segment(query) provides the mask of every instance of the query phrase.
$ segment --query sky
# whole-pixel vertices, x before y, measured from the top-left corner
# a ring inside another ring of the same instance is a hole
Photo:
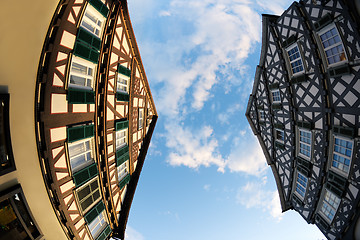
[[[128,5],[131,19],[144,66],[158,113],[159,117],[134,198],[127,225],[126,240],[195,240],[244,239],[311,240],[326,239],[315,225],[310,225],[296,212],[292,210],[282,213],[275,182],[271,170],[267,165],[262,151],[246,120],[245,111],[254,80],[255,70],[260,58],[262,13],[279,15],[291,5],[292,1],[280,0],[256,0],[129,0]]]

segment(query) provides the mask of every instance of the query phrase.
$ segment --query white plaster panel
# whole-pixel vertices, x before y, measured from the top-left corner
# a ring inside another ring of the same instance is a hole
[[[76,36],[64,30],[60,43],[60,45],[61,45],[70,49],[74,49],[73,48],[75,42]]]
[[[73,104],[73,113],[83,113],[87,112],[87,104]],[[92,105],[94,105],[93,103]]]
[[[95,104],[90,104],[90,112],[95,112]]]
[[[138,103],[138,98],[135,97],[133,100],[133,107],[138,107],[139,106]]]
[[[64,184],[60,186],[60,190],[62,194],[63,193],[75,187],[74,183],[72,182],[74,181],[69,181]]]
[[[109,145],[111,146],[108,146],[108,154],[110,154],[114,152],[114,148],[113,145]]]
[[[66,94],[57,94],[53,93],[51,96],[51,113],[67,113],[68,111],[68,104],[66,98]]]
[[[83,218],[81,218],[75,225],[76,230],[77,230],[85,224],[85,222]]]
[[[63,87],[64,85],[63,81],[60,79],[56,73],[54,73],[53,80],[53,86],[56,86]]]
[[[134,144],[137,140],[137,132],[133,133],[133,142]]]
[[[109,120],[113,120],[114,118],[114,114],[108,106],[106,109],[107,115],[106,113],[107,117],[108,122]]]
[[[125,109],[124,105],[116,105],[116,110],[120,115],[125,116]]]
[[[66,127],[61,127],[57,128],[54,128],[50,129],[50,136],[51,142],[57,142],[55,141],[65,140],[66,138]]]

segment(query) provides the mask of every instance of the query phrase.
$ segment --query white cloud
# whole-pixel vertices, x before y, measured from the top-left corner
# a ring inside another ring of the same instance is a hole
[[[126,227],[125,235],[125,239],[128,240],[143,240],[145,239],[143,235],[140,233],[136,231],[136,230],[129,226]]]
[[[210,191],[211,185],[209,184],[207,184],[203,186],[203,189],[206,191]]]
[[[235,139],[232,146],[231,152],[226,161],[227,167],[233,172],[243,172],[247,174],[252,175],[260,176],[265,173],[268,168],[264,154],[255,136],[251,133],[247,133],[242,136]]]
[[[237,197],[237,202],[247,208],[259,208],[263,210],[263,211],[267,211],[270,215],[278,221],[282,219],[283,214],[282,213],[279,196],[277,191],[273,191],[265,190],[265,184],[262,182],[248,182],[245,186],[238,190]]]
[[[218,167],[218,171],[224,172],[225,163],[220,154],[217,153],[218,143],[216,139],[212,137],[213,128],[206,126],[203,127],[197,131],[192,131],[188,128],[176,123],[172,123],[165,126],[165,127],[169,134],[167,138],[167,146],[173,150],[169,155],[168,161],[171,165],[176,166],[184,165],[188,167],[197,169],[201,166],[210,167],[208,166],[214,165]]]

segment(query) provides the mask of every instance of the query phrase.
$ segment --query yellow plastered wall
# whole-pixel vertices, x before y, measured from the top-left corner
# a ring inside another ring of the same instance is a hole
[[[57,0],[0,0],[0,85],[7,86],[10,97],[10,128],[13,151],[16,167],[15,171],[0,177],[0,191],[16,184],[20,183],[31,211],[45,239],[53,240],[60,239],[67,239],[65,234],[58,221],[49,199],[41,172],[36,146],[34,113],[35,91],[36,76],[41,52],[49,25],[59,1]]]

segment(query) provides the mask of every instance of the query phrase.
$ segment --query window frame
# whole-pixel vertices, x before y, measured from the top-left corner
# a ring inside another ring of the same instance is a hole
[[[89,137],[91,138],[86,138],[76,141],[68,143],[67,141],[66,145],[69,167],[71,169],[71,173],[73,173],[73,174],[81,170],[94,163],[95,161],[95,152],[94,137]],[[72,166],[72,162],[71,161],[72,157],[70,155],[70,146],[78,144],[87,142],[90,141],[89,145],[91,149],[85,152],[81,152],[80,154],[76,155],[76,157],[86,153],[89,152],[90,152],[91,156],[91,160],[86,160],[82,163],[79,165],[75,167]]]
[[[143,129],[145,114],[145,110],[144,108],[140,108],[139,106],[138,111],[138,130],[139,130]]]
[[[21,225],[31,240],[38,240],[43,238],[43,235],[38,225],[34,219],[34,217],[30,210],[30,208],[27,202],[23,191],[20,184],[11,187],[5,190],[0,192],[0,202],[2,202],[8,199],[9,199],[11,206],[15,212],[15,215],[19,221]],[[13,198],[16,194],[21,197],[18,198],[21,199],[27,213],[30,218],[30,220],[33,224],[39,234],[39,236],[35,238],[31,235],[30,231],[26,225],[22,215],[19,211],[18,208],[14,202]]]
[[[347,50],[346,50],[342,36],[335,22],[334,22],[325,26],[317,31],[316,34],[319,47],[321,55],[323,61],[327,67],[328,68],[334,67],[340,65],[344,65],[342,64],[348,63],[349,60]],[[321,39],[321,35],[322,35],[334,28],[335,29],[340,40],[340,42],[332,45],[324,49],[323,42]],[[345,60],[341,60],[330,64],[328,61],[328,57],[326,53],[326,51],[330,50],[337,46],[341,46],[340,45],[342,46],[344,52],[345,58]]]
[[[310,162],[312,161],[313,149],[314,141],[313,132],[312,130],[299,127],[297,127],[297,132],[296,130],[297,137],[296,135],[297,143],[296,150],[297,156],[299,156],[304,159],[309,161]],[[310,139],[311,143],[310,144],[306,142],[301,141],[301,131],[305,132],[310,133]],[[310,151],[310,156],[308,156],[302,153],[301,150],[301,144],[303,144],[309,146],[310,148],[309,153]]]
[[[330,190],[325,187],[324,187],[322,192],[321,195],[318,206],[316,211],[317,211],[320,216],[329,224],[331,224],[335,218],[336,215],[339,208],[341,204],[342,198],[341,198],[335,194]],[[324,201],[325,201],[332,207],[334,211],[334,216],[331,220],[322,210],[323,210]],[[336,208],[328,202],[325,200],[327,192],[329,192],[338,199],[339,199],[339,202]]]
[[[99,177],[94,177],[94,178],[85,183],[81,186],[74,190],[76,194],[75,194],[78,207],[79,210],[84,214],[87,212],[100,201],[101,201],[102,197],[101,194],[101,190],[100,186]],[[81,199],[79,197],[78,192],[79,192],[87,186],[92,185],[90,184],[94,182],[97,181],[97,185],[98,185],[97,189],[99,192],[99,198],[92,202],[89,206],[84,209],[82,209],[81,203],[84,202],[84,199],[87,199],[89,195],[91,195],[97,191],[95,190],[93,191],[85,197]]]
[[[9,115],[9,111],[10,103],[9,105],[10,98],[10,94],[6,93],[1,93],[0,95],[1,107],[3,111],[2,113],[3,115],[2,119],[1,118],[0,121],[2,120],[3,125],[3,136],[1,141],[0,139],[0,144],[2,140],[4,141],[4,145],[0,146],[4,148],[4,154],[6,154],[6,158],[8,162],[9,166],[5,167],[4,169],[0,170],[0,176],[1,176],[16,170],[11,140],[10,126]]]
[[[125,128],[120,130],[114,131],[115,136],[114,140],[115,138],[115,151],[117,151],[124,147],[124,146],[128,145],[128,128]],[[125,136],[122,136],[121,139],[118,139],[118,134],[124,132],[125,132]],[[120,145],[119,146],[117,142],[120,140],[124,140],[122,139],[126,140]]]
[[[106,227],[107,225],[108,227],[109,222],[106,216],[105,211],[104,209],[91,223],[87,224],[88,225],[88,229],[93,238],[96,239],[102,232]],[[95,230],[96,226],[98,226],[101,222],[101,220],[105,220],[105,222],[97,231],[94,235],[92,231]],[[97,223],[94,221],[98,220],[99,222]],[[93,225],[93,224],[95,224],[94,228]]]
[[[300,171],[296,169],[295,172],[293,184],[293,194],[295,194],[300,200],[304,201],[306,195],[308,190],[309,184],[309,177],[308,177],[304,174],[300,172]],[[305,187],[300,183],[299,183],[301,186],[305,188],[304,194],[304,196],[303,196],[297,191],[298,177],[299,173],[302,177],[306,178],[306,185]]]
[[[99,12],[90,4],[87,4],[87,5],[84,12],[80,22],[79,26],[100,39],[102,39],[104,28],[106,22],[106,18]],[[93,15],[92,17],[96,17],[97,19],[97,21],[102,21],[101,26],[100,26],[96,23],[95,23],[87,16],[86,15],[87,13]],[[84,22],[85,22],[95,29],[92,31],[85,26],[84,27]],[[96,32],[97,29],[99,32],[98,36],[95,32]]]
[[[129,174],[130,174],[129,167],[129,161],[127,161],[123,162],[120,166],[117,166],[117,174],[118,182],[119,182],[125,177]],[[121,178],[119,177],[121,171],[122,173]]]
[[[259,120],[261,122],[265,121],[265,111],[263,110],[258,110]]]
[[[280,143],[284,144],[285,136],[285,131],[283,129],[275,128],[274,129],[275,140]],[[278,136],[278,132],[280,132],[282,136],[282,139],[279,139]]]
[[[290,45],[285,48],[287,59],[286,57],[287,61],[290,75],[290,77],[293,77],[305,74],[305,63],[303,59],[303,56],[302,51],[298,42],[296,42]],[[295,61],[299,60],[301,61],[301,65],[303,69],[301,71],[294,73],[292,65],[292,63],[297,62]],[[297,47],[299,55],[299,58],[297,58],[291,61],[290,59],[289,52],[290,51],[295,48],[296,47]]]
[[[96,75],[97,71],[97,64],[94,63],[80,57],[73,55],[72,55],[70,64],[69,68],[69,72],[67,82],[67,88],[71,88],[89,90],[93,91],[95,84]],[[88,72],[88,69],[92,69],[92,76],[88,75],[74,72],[72,69],[74,63],[77,64],[82,65],[82,66],[87,68]],[[71,76],[79,77],[80,78],[84,78],[91,81],[91,87],[70,82],[71,80]]]
[[[276,88],[277,89],[272,89],[270,90],[271,94],[272,105],[273,104],[280,104],[281,102],[281,94],[280,89]],[[275,100],[274,97],[273,93],[275,93],[278,92],[279,94],[279,96],[280,100]]]
[[[115,88],[114,86],[115,92],[117,92],[129,94],[129,89],[130,77],[118,72],[116,72],[115,80],[116,78],[115,84]],[[122,83],[119,83],[119,79],[126,80],[127,82],[127,84],[126,85]],[[119,89],[119,84],[124,87],[126,87],[126,91],[121,89]]]
[[[338,135],[333,133],[331,137],[331,140],[329,150],[329,154],[328,169],[330,169],[336,173],[346,178],[348,177],[351,171],[351,167],[353,163],[354,152],[355,148],[355,139],[351,139],[351,138]],[[335,143],[336,139],[344,140],[351,143],[352,145],[351,152],[351,156],[349,157],[340,153],[336,152],[335,154]],[[347,172],[344,171],[337,167],[333,166],[334,156],[334,154],[338,155],[339,157],[343,157],[348,159],[350,162],[348,168],[349,168]]]

